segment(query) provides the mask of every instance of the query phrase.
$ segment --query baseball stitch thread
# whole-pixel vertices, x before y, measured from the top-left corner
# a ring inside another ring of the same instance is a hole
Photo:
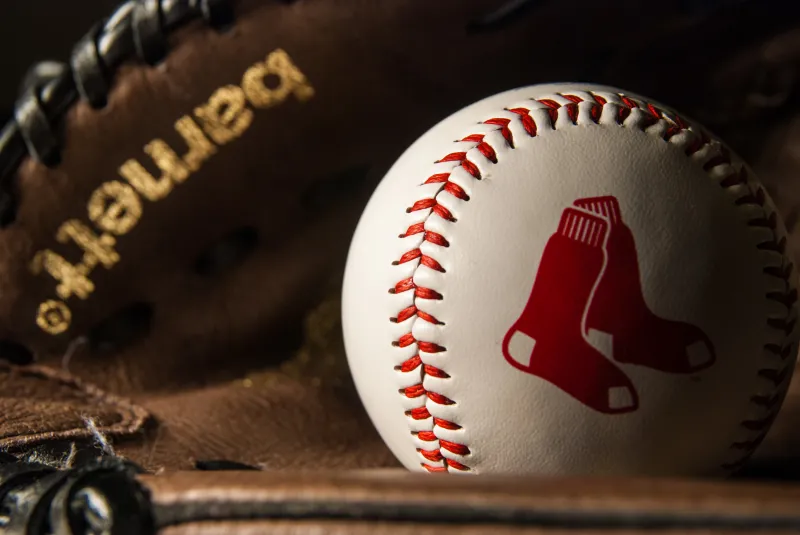
[[[720,465],[724,470],[733,471],[741,467],[763,440],[787,392],[791,369],[795,321],[792,311],[797,301],[797,291],[791,282],[794,268],[785,256],[786,240],[777,235],[777,215],[768,208],[763,186],[750,184],[745,166],[741,166],[720,180],[712,176],[724,190],[740,186],[746,191],[735,200],[735,205],[755,207],[761,211],[761,216],[749,221],[747,226],[769,230],[772,237],[756,245],[759,250],[775,252],[781,255],[781,265],[763,267],[763,273],[782,282],[784,290],[765,294],[766,299],[781,304],[786,312],[783,318],[767,318],[767,326],[783,335],[782,344],[768,343],[763,346],[764,354],[777,361],[776,367],[760,369],[757,375],[771,383],[771,393],[751,396],[751,404],[767,413],[763,417],[743,420],[740,425],[747,434],[747,439],[732,443],[730,448],[738,452],[736,460]],[[405,415],[415,420],[432,419],[432,431],[413,432],[420,440],[431,443],[431,449],[418,449],[419,453],[432,464],[421,464],[429,472],[470,471],[469,465],[444,457],[442,450],[466,458],[471,452],[467,445],[439,439],[435,433],[436,427],[451,430],[462,429],[458,423],[434,417],[427,407],[427,402],[440,405],[453,405],[455,401],[433,391],[427,391],[423,385],[426,375],[446,379],[450,376],[440,368],[424,363],[420,353],[441,353],[447,348],[432,342],[415,339],[410,331],[392,344],[401,348],[416,343],[419,352],[395,368],[406,373],[421,368],[421,378],[418,384],[400,390],[401,395],[411,398],[427,396],[426,406],[408,410]],[[558,94],[568,102],[563,104],[551,99],[531,99],[546,109],[551,129],[555,129],[561,107],[572,124],[577,125],[582,113],[579,103],[589,102],[589,119],[598,125],[607,108],[614,113],[615,123],[622,126],[635,109],[644,112],[635,126],[644,131],[664,120],[667,129],[657,134],[666,142],[676,135],[687,132],[694,137],[684,151],[688,158],[712,144],[710,136],[703,130],[694,129],[678,116],[663,110],[650,103],[639,103],[621,94],[616,94],[621,102],[610,102],[603,96],[590,92],[591,101],[573,94]],[[406,212],[430,210],[424,221],[410,225],[400,238],[423,233],[423,240],[440,247],[450,247],[446,237],[425,227],[429,218],[433,213],[450,222],[457,222],[452,213],[437,201],[440,195],[447,194],[466,202],[469,198],[464,189],[449,180],[450,173],[439,173],[428,177],[424,184],[438,183],[443,184],[432,197],[418,200]],[[390,320],[397,323],[418,320],[441,326],[441,321],[417,307],[416,299],[444,299],[436,290],[415,285],[413,274],[390,289],[391,293],[414,291],[414,303]],[[424,255],[418,247],[405,253],[394,265],[417,262],[414,272],[422,265],[443,273],[444,269],[434,257]],[[481,179],[480,168],[467,158],[467,151],[449,153],[435,163],[454,162],[454,168],[461,167],[477,180]],[[505,110],[516,115],[529,137],[536,137],[539,129],[530,108],[518,107]],[[498,164],[497,151],[484,140],[485,134],[472,134],[459,141],[475,143],[475,147],[490,163]],[[721,148],[720,153],[709,158],[701,167],[709,174],[720,166],[734,166],[726,149]],[[496,126],[511,149],[515,148],[513,135],[508,126],[512,120],[507,118],[491,118],[481,123]]]

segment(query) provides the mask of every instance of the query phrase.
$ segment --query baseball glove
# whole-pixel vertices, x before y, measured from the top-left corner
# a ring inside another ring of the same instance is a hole
[[[0,445],[0,528],[21,533],[166,533],[295,532],[438,531],[483,532],[488,523],[498,530],[599,527],[738,529],[798,527],[797,490],[771,485],[567,481],[426,479],[403,474],[365,416],[352,387],[339,338],[338,291],[348,242],[368,195],[398,155],[429,126],[472,101],[509,88],[560,79],[587,80],[619,86],[666,101],[708,125],[760,170],[793,231],[800,190],[785,179],[800,167],[790,147],[799,107],[793,91],[800,59],[799,6],[785,6],[780,0],[709,3],[663,2],[657,18],[644,16],[637,1],[549,3],[520,0],[294,0],[139,0],[124,3],[75,45],[66,62],[37,65],[26,78],[12,120],[0,134]],[[792,393],[759,456],[740,477],[793,476],[800,394]],[[712,493],[720,498],[714,504],[691,498]]]

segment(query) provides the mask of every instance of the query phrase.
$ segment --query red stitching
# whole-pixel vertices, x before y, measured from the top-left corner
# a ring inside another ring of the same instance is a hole
[[[401,365],[396,368],[404,372],[412,371],[421,365],[421,359],[419,355],[415,355],[415,356],[407,360]]]
[[[415,249],[402,255],[399,261],[393,262],[393,265],[397,265],[419,258],[422,254],[420,249]]]
[[[673,126],[668,127],[664,135],[664,140],[667,141],[671,139],[674,136],[678,134],[683,131],[683,129],[677,125],[673,125]]]
[[[481,174],[479,168],[472,162],[466,159],[464,159],[460,165],[472,176],[477,179],[482,179]]]
[[[420,407],[418,408],[412,409],[406,413],[409,416],[416,420],[423,420],[431,417],[430,413],[426,407]]]
[[[509,111],[518,115],[519,115],[522,123],[522,125],[526,132],[530,137],[535,137],[538,131],[536,123],[530,115],[530,110],[525,108],[514,108],[507,110]]]
[[[772,395],[753,395],[751,404],[767,410],[765,417],[741,421],[741,428],[757,435],[730,445],[732,450],[741,451],[739,458],[721,466],[727,470],[736,470],[742,466],[761,442],[775,417],[787,390],[793,353],[792,343],[764,344],[764,352],[780,358],[781,367],[759,370],[758,375],[775,385]],[[663,120],[668,124],[662,138],[666,141],[683,132],[689,132],[693,135],[686,145],[685,154],[690,157],[711,144],[711,139],[707,132],[690,125],[677,115],[667,114],[652,103],[638,103],[625,95],[617,95],[621,102],[611,103],[601,95],[587,93],[592,98],[588,102],[589,118],[597,124],[608,105],[616,122],[622,126],[636,108],[644,114],[637,118],[637,126],[643,130]],[[752,205],[762,208],[763,216],[752,219],[747,225],[771,230],[772,238],[757,245],[760,250],[771,251],[784,255],[786,246],[785,238],[777,239],[777,214],[768,213],[765,193],[761,187],[751,188],[746,168],[742,167],[719,181],[723,189],[741,187],[746,190],[734,201],[737,206]],[[767,326],[784,334],[787,340],[795,327],[796,320],[789,315],[798,300],[797,290],[790,284],[794,266],[784,258],[782,265],[763,267],[763,273],[783,281],[785,290],[768,293],[765,297],[784,306],[788,310],[785,318],[767,318]],[[429,472],[466,471],[472,469],[467,465],[444,456],[442,450],[464,457],[472,453],[467,445],[441,439],[432,431],[411,431],[421,441],[439,443],[434,449],[416,449],[430,463],[445,463],[441,466],[421,463]],[[429,210],[446,221],[455,222],[453,214],[438,202],[437,197],[444,193],[465,202],[471,199],[463,187],[450,180],[452,173],[436,173],[427,178],[423,184],[442,184],[434,197],[418,200],[406,212]],[[556,127],[560,108],[565,108],[566,117],[575,125],[580,117],[580,104],[586,100],[578,95],[560,94],[568,103],[562,104],[552,99],[533,100],[544,107],[552,128]],[[449,380],[450,376],[444,369],[424,363],[417,353],[395,368],[406,373],[421,368],[422,380],[426,376]],[[423,241],[441,247],[449,247],[450,243],[442,234],[426,229],[427,220],[410,225],[400,238],[422,234]],[[394,264],[403,264],[414,261],[438,272],[446,273],[440,262],[416,246],[402,255]],[[426,405],[404,412],[408,417],[417,421],[432,419],[434,428],[456,431],[463,428],[455,422],[432,416]],[[426,396],[427,401],[440,405],[455,405],[455,401],[439,393],[426,390],[421,383],[400,390],[401,394],[411,398]],[[452,162],[478,181],[482,178],[480,169],[464,152],[449,153],[435,163]],[[444,299],[436,290],[417,286],[410,277],[397,283],[389,292],[399,293],[413,290],[416,299]],[[415,343],[420,352],[431,354],[445,352],[446,348],[434,342],[418,340],[409,331],[392,344],[396,346],[407,347]],[[475,149],[491,163],[496,164],[498,160],[497,150],[485,140],[486,133],[465,136],[461,141],[475,143]],[[538,126],[529,108],[517,107],[505,110],[515,115],[526,134],[531,137],[538,136]],[[411,304],[390,321],[401,323],[411,319],[419,319],[435,325],[444,325],[436,318]],[[481,124],[494,126],[513,150],[515,143],[508,118],[490,118]],[[721,147],[721,152],[704,162],[703,169],[708,172],[718,167],[732,165],[731,156]]]
[[[434,433],[431,431],[421,431],[417,433],[418,438],[423,441],[436,441],[438,440]]]
[[[483,122],[484,124],[498,126],[501,128],[499,130],[507,143],[513,148],[513,137],[508,125],[511,121],[510,119],[493,118]],[[492,163],[496,163],[496,159]]]
[[[565,106],[568,116],[573,124],[577,124],[579,110],[578,105],[574,104]]]
[[[466,152],[458,152],[456,153],[452,153],[437,161],[436,163],[440,163],[453,161],[460,162],[466,159]]]
[[[593,122],[598,123],[600,119],[602,111],[602,107],[601,105],[593,104],[591,107],[590,114],[593,121]]]
[[[409,398],[414,398],[419,397],[427,393],[426,392],[422,384],[419,384],[399,390],[402,394]]]
[[[428,398],[435,403],[442,405],[452,405],[456,403],[454,401],[442,395],[435,392],[429,391],[428,394]]]
[[[635,101],[628,97],[623,95],[620,95],[620,99],[627,108],[634,109],[639,108],[639,106]]]
[[[441,173],[439,174],[435,174],[428,178],[423,184],[440,183],[447,182],[449,177],[449,173]]]
[[[539,99],[536,101],[547,106],[547,112],[550,119],[552,129],[555,128],[556,123],[558,115],[558,110],[561,106],[560,104],[552,100],[548,99]]]
[[[458,430],[462,428],[461,426],[452,422],[438,418],[434,418],[434,423],[438,426],[446,429],[453,430]]]
[[[425,469],[432,472],[442,472],[451,469],[466,471],[470,469],[467,465],[444,457],[441,453],[442,449],[458,455],[470,455],[470,450],[466,445],[437,438],[433,431],[420,431],[415,433],[419,440],[427,442],[438,441],[438,447],[433,449],[417,449],[423,458],[430,462],[444,462],[444,467],[421,463]],[[433,198],[418,200],[407,212],[429,209],[447,221],[456,221],[451,212],[436,201],[439,194],[447,194],[462,201],[469,201],[469,196],[462,186],[450,181],[450,173],[437,173],[427,178],[423,184],[442,184],[441,188]],[[423,363],[419,354],[403,362],[399,369],[404,372],[416,370],[422,363],[422,377],[429,376],[447,380],[451,376],[440,368]],[[450,247],[447,239],[439,233],[427,230],[423,222],[412,224],[400,238],[422,234],[424,241],[442,247]],[[439,393],[426,390],[421,383],[401,390],[401,394],[411,398],[415,398],[425,395],[428,401],[441,405],[452,405],[456,402]],[[405,252],[394,265],[415,261],[439,272],[446,272],[440,263],[430,255],[425,255],[418,247]],[[430,354],[445,352],[446,348],[436,343],[416,339],[410,332],[392,343],[397,346],[406,347],[416,342],[419,352]],[[432,289],[417,287],[412,277],[398,282],[390,292],[397,293],[414,289],[416,298],[442,299],[442,295]],[[426,406],[407,411],[406,415],[417,421],[424,421],[431,417],[435,427],[450,430],[459,430],[462,426],[447,420],[432,417]],[[480,170],[476,164],[468,159],[465,152],[453,152],[440,159],[437,163],[453,162],[459,165],[476,179],[481,179]],[[475,147],[488,161],[497,163],[497,154],[494,148],[485,141],[483,133],[466,136],[462,141],[476,143]],[[434,324],[442,324],[435,317],[420,310],[415,304],[401,311],[392,321],[401,322],[415,317]],[[496,126],[508,143],[513,146],[513,137],[508,126],[510,119],[489,119],[486,124]]]
[[[436,467],[429,465],[425,464],[421,465],[427,470],[430,472],[434,473],[441,472],[446,472],[448,468],[444,467]],[[438,451],[440,450],[435,450]]]
[[[458,470],[465,471],[469,470],[469,467],[451,459],[445,459],[446,464],[450,467]]]
[[[446,348],[435,343],[421,341],[417,341],[418,348],[422,351],[426,353],[437,353],[445,351]]]
[[[620,124],[624,123],[624,122],[628,117],[631,113],[631,108],[627,107],[619,107],[617,114],[617,122]]]
[[[541,103],[542,104],[543,104],[548,108],[552,110],[557,110],[562,106],[559,103],[551,99],[537,99],[536,101]]]
[[[425,450],[418,448],[417,450],[428,460],[433,462],[437,462],[442,461],[443,457],[439,449],[433,450]]]
[[[430,365],[424,365],[424,370],[425,374],[439,378],[450,378],[450,375],[440,369]]]
[[[400,312],[397,317],[391,318],[391,321],[395,323],[400,323],[412,317],[416,316],[423,320],[436,325],[443,325],[443,322],[441,322],[432,315],[418,309],[413,305],[408,307]]]
[[[400,312],[397,317],[391,318],[391,321],[397,323],[401,323],[407,319],[414,316],[417,312],[416,306],[412,306],[408,307]]]
[[[409,226],[405,233],[399,235],[400,238],[402,238],[418,234],[419,233],[424,232],[424,223],[419,223],[413,224]]]
[[[430,231],[425,232],[424,240],[439,246],[445,247],[449,247],[449,242],[440,234]]]
[[[415,291],[415,296],[425,299],[440,300],[444,297],[439,293],[434,290],[426,288],[418,287]]]
[[[447,181],[445,184],[442,191],[449,193],[455,197],[461,200],[469,200],[469,197],[463,189],[462,187],[452,182]]]
[[[419,259],[420,263],[421,264],[440,272],[444,273],[445,269],[434,259],[422,253],[420,249],[415,249],[406,253],[397,261],[393,262],[393,265],[403,264],[414,260]]]
[[[410,212],[432,208],[437,205],[436,199],[430,198],[428,199],[423,199],[416,202],[407,210]]]
[[[400,338],[396,343],[397,346],[402,347],[406,347],[413,344],[417,342],[417,341],[410,332]]]
[[[471,453],[468,447],[464,445],[444,440],[445,439],[439,439],[440,448],[462,456],[468,455]]]
[[[416,288],[415,284],[413,282],[412,278],[408,278],[397,283],[395,287],[389,290],[392,294],[400,293]]]

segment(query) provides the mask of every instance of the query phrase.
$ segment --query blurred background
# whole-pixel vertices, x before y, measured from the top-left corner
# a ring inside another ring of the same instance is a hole
[[[714,131],[756,168],[776,200],[791,232],[800,220],[800,185],[795,177],[800,173],[800,100],[798,89],[800,81],[800,0],[608,0],[608,19],[589,22],[599,30],[594,35],[575,35],[574,41],[592,40],[591,53],[581,65],[564,65],[535,70],[534,80],[602,82],[635,92],[682,110]],[[117,0],[82,0],[73,3],[60,0],[7,0],[0,15],[0,72],[4,73],[0,85],[0,124],[9,119],[25,73],[37,62],[49,60],[67,61],[74,44],[121,3]],[[497,10],[470,31],[496,31],[522,13],[537,18],[537,10],[549,24],[563,25],[565,34],[562,45],[573,39],[569,34],[586,5],[597,0],[497,0]],[[615,26],[635,27],[639,40],[621,48],[612,33]],[[378,0],[334,0],[344,8],[358,9],[361,2]],[[322,0],[263,0],[287,5]],[[541,55],[558,55],[558,48],[542,46]],[[602,27],[610,28],[608,42],[602,41]],[[555,8],[562,20],[551,20]],[[800,251],[800,245],[792,243],[796,256]],[[195,0],[169,0],[188,3]],[[412,3],[430,0],[406,0]]]
[[[5,51],[0,58],[0,70],[3,74],[0,86],[0,116],[3,124],[10,117],[20,84],[28,68],[35,62],[46,60],[66,61],[74,44],[96,23],[110,14],[120,2],[119,0],[81,0],[74,2],[59,0],[7,0],[0,9],[0,50]]]
[[[574,35],[574,40],[594,39],[593,54],[581,65],[566,65],[558,72],[537,72],[534,79],[608,83],[639,93],[684,111],[716,132],[758,170],[779,205],[790,231],[797,227],[800,211],[800,186],[793,177],[800,172],[800,103],[797,89],[800,82],[800,3],[796,0],[617,0],[608,2],[609,19],[595,22],[613,30],[614,25],[639,26],[642,40],[623,47],[597,40],[597,36]],[[0,72],[4,73],[0,85],[0,124],[9,119],[24,76],[35,63],[48,60],[67,61],[73,45],[94,26],[113,12],[120,0],[82,0],[73,3],[60,0],[8,0],[0,16]],[[551,12],[556,3],[564,19],[550,23],[564,25],[564,32],[569,32],[575,17],[580,17],[585,0],[497,0],[497,11],[481,23],[495,30],[521,13],[537,17],[536,11]],[[362,0],[338,0],[341,5],[357,9]],[[288,4],[320,0],[263,0]],[[559,54],[543,46],[542,54]],[[795,252],[800,252],[800,246],[793,245]]]
[[[610,28],[634,25],[643,37],[625,47],[599,41],[597,36],[575,35],[574,40],[593,39],[592,55],[581,65],[565,65],[557,72],[536,72],[536,79],[609,83],[680,108],[716,132],[759,171],[779,205],[791,231],[798,223],[800,188],[791,177],[800,172],[800,100],[797,89],[800,78],[800,3],[796,0],[608,0],[609,18],[592,23]],[[62,0],[7,0],[0,16],[0,48],[6,52],[0,57],[0,119],[4,123],[11,115],[21,81],[31,65],[44,60],[66,61],[75,42],[88,32],[93,25],[113,12],[119,0],[84,0],[69,2]],[[495,30],[523,11],[532,16],[553,11],[554,3],[563,20],[550,20],[547,24],[562,24],[567,34],[589,0],[497,0],[497,10],[482,24]],[[361,2],[378,0],[337,0],[340,5],[358,9]],[[321,0],[263,0],[287,4]],[[559,52],[543,47],[541,54],[551,55]]]
[[[631,43],[627,50],[596,42],[595,55],[575,72],[554,73],[557,78],[566,75],[576,81],[591,81],[621,84],[626,80],[635,81],[637,87],[627,88],[663,100],[676,107],[683,107],[684,93],[702,88],[706,97],[712,97],[708,90],[729,90],[748,99],[746,104],[735,95],[714,94],[717,106],[701,119],[731,120],[720,116],[731,111],[723,105],[743,106],[752,112],[755,108],[773,110],[787,103],[797,80],[797,58],[800,45],[800,3],[795,0],[608,0],[609,16],[618,24],[642,26],[653,39],[648,42]],[[5,52],[0,58],[3,81],[0,85],[0,118],[9,118],[22,78],[33,63],[46,60],[66,61],[74,44],[95,24],[113,12],[121,0],[81,0],[77,3],[58,0],[7,0],[0,16],[0,46]],[[570,19],[581,16],[581,9],[586,0],[497,0],[498,8],[490,25],[501,24],[521,12],[552,9],[553,4],[562,4],[564,32],[570,32]],[[345,0],[338,3],[357,9],[361,0]],[[308,2],[319,0],[264,0],[286,4]],[[621,72],[633,65],[638,72],[632,77]],[[747,31],[742,31],[742,22],[746,22]],[[641,54],[651,58],[642,62]],[[709,64],[717,64],[715,69],[708,69]],[[641,69],[647,64],[652,72]],[[187,3],[194,0],[173,0]],[[608,25],[606,20],[596,23]],[[548,54],[558,52],[542,50]]]

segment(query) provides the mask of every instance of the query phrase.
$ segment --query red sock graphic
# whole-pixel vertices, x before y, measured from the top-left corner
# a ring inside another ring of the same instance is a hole
[[[503,353],[508,362],[518,369],[537,376],[550,382],[586,405],[604,413],[618,413],[634,411],[638,406],[638,397],[633,384],[624,372],[589,344],[584,337],[584,316],[588,301],[605,265],[604,243],[608,224],[601,216],[569,207],[563,212],[557,232],[548,240],[527,305],[521,316],[507,333],[503,342]]]
[[[609,229],[606,247],[609,262],[590,304],[586,320],[586,329],[595,329],[612,335],[614,358],[617,362],[633,363],[672,373],[690,373],[709,367],[715,360],[715,352],[712,343],[702,330],[692,324],[664,319],[655,315],[646,304],[641,288],[641,280],[636,249],[632,231],[622,222],[618,201],[612,196],[576,200],[574,205],[604,216],[608,219]]]

